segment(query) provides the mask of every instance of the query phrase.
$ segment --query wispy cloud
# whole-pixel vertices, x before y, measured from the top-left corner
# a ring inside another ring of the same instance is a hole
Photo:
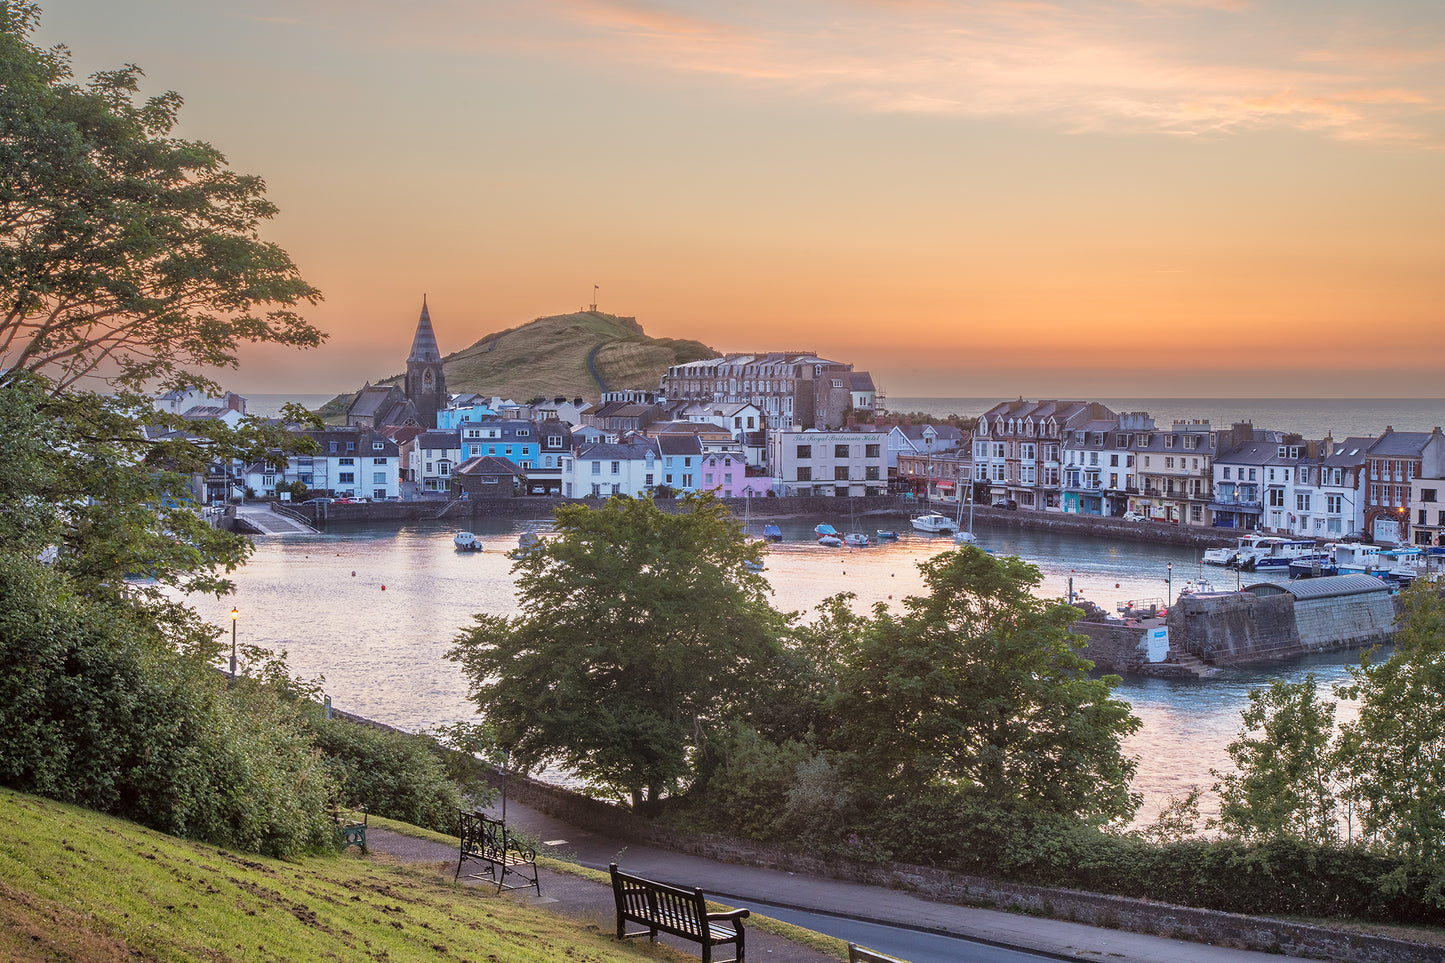
[[[451,0],[417,0],[403,20],[377,0],[354,0],[411,41],[584,60],[657,78],[703,76],[748,87],[760,94],[818,101],[870,112],[924,113],[958,117],[1033,116],[1070,130],[1141,131],[1197,135],[1276,128],[1322,132],[1334,137],[1445,144],[1441,123],[1445,88],[1445,9],[1428,22],[1400,22],[1391,2],[1351,9],[1349,22],[1328,8],[1298,5],[1295,12],[1246,0],[1128,0],[1056,3],[1028,0],[745,0],[722,5],[694,0],[505,0],[479,5]]]

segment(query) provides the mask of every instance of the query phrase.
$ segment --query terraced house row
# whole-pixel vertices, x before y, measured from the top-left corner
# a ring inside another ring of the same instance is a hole
[[[1017,400],[998,404],[979,415],[969,444],[954,450],[899,455],[898,482],[915,494],[944,499],[969,497],[988,505],[1205,527],[1276,531],[1304,537],[1335,538],[1355,534],[1388,544],[1438,544],[1445,529],[1445,438],[1438,427],[1430,432],[1398,432],[1387,426],[1380,436],[1309,440],[1296,433],[1258,427],[1247,421],[1220,427],[1197,419],[1158,427],[1146,412],[1116,412],[1097,402]]]

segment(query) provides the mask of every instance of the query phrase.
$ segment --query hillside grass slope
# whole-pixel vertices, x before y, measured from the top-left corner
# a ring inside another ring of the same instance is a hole
[[[468,961],[629,963],[633,961],[689,958],[667,948],[620,942],[597,926],[493,896],[488,889],[459,886],[423,870],[351,856],[309,858],[292,862],[249,856],[179,839],[76,807],[0,788],[0,960],[27,963],[66,961],[286,961],[307,960]]]
[[[563,396],[597,402],[602,391],[629,388],[656,390],[665,371],[671,365],[721,356],[717,351],[699,341],[648,337],[636,320],[589,310],[537,319],[517,327],[486,335],[474,344],[444,357],[445,376],[450,393],[472,392],[524,402],[534,398]],[[323,416],[343,413],[354,395],[342,395],[322,409]],[[371,382],[375,384],[401,384],[403,374],[396,374]]]

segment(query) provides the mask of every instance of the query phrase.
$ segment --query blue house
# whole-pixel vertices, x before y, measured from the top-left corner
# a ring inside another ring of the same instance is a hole
[[[464,421],[460,423],[461,441],[461,457],[463,461],[473,457],[490,456],[506,458],[527,471],[537,464],[540,444],[537,426],[528,421],[518,420],[491,419],[478,421]]]

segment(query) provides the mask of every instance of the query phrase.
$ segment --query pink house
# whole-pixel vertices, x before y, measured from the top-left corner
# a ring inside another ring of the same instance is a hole
[[[772,478],[762,475],[748,476],[745,457],[739,452],[713,452],[703,456],[701,463],[699,490],[715,492],[719,497],[730,498],[756,497],[765,496],[772,488]]]

